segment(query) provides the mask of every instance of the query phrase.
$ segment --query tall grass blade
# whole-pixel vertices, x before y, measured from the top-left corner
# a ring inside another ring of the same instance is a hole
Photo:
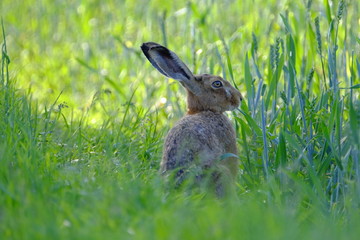
[[[253,112],[255,111],[254,106],[254,99],[253,84],[253,80],[248,59],[248,54],[246,54],[245,57],[244,71],[245,73],[245,80],[244,78],[247,94],[248,106],[250,111]]]
[[[261,105],[261,120],[262,136],[264,148],[263,155],[263,164],[264,172],[266,179],[269,175],[269,161],[268,146],[266,132],[266,123],[265,110],[264,101],[262,98]]]

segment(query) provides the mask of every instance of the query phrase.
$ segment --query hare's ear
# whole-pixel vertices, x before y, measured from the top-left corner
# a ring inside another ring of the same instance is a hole
[[[152,42],[142,43],[141,49],[147,58],[151,63],[159,72],[168,77],[179,81],[189,90],[195,94],[199,93],[200,89],[194,85],[195,78],[192,72],[188,68],[180,59],[176,54],[165,47],[156,43]]]

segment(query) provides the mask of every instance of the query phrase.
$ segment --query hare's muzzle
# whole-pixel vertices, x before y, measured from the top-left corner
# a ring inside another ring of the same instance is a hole
[[[243,98],[241,94],[240,94],[237,90],[235,95],[234,92],[229,100],[229,104],[230,103],[228,107],[228,110],[231,111],[239,107],[239,105],[240,105]]]

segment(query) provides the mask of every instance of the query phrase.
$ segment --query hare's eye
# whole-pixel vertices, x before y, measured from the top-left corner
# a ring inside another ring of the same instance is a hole
[[[212,86],[215,88],[219,88],[223,86],[221,85],[223,85],[221,81],[214,81],[212,84]]]

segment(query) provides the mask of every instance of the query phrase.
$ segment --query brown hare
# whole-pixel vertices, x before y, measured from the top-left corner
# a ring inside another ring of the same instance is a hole
[[[218,76],[207,74],[194,75],[175,53],[165,47],[153,42],[142,43],[141,48],[146,57],[157,70],[167,77],[177,80],[184,86],[187,91],[187,101],[188,109],[187,113],[169,132],[165,140],[162,159],[160,169],[161,173],[167,175],[174,173],[176,185],[180,184],[191,171],[191,169],[197,169],[195,175],[195,182],[203,182],[203,179],[210,179],[211,185],[214,186],[217,195],[223,195],[228,185],[232,185],[238,170],[238,161],[236,157],[237,151],[235,130],[230,120],[222,113],[237,108],[242,100],[242,96],[239,91],[232,86],[229,82]]]

